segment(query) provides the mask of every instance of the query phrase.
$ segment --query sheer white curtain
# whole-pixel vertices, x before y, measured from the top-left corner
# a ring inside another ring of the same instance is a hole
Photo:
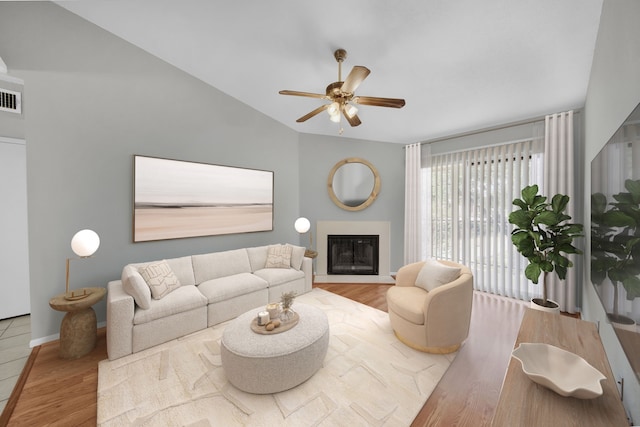
[[[479,290],[529,301],[536,293],[536,288],[525,277],[526,260],[517,252],[510,239],[512,225],[508,223],[508,216],[513,209],[512,200],[520,196],[520,191],[524,186],[542,182],[542,141],[534,138],[524,141],[466,151],[431,156],[430,176],[431,180],[430,195],[425,191],[425,197],[431,198],[431,231],[432,235],[431,252],[435,258],[452,260],[467,265],[474,273],[474,287]]]
[[[405,146],[405,213],[404,246],[404,261],[405,265],[410,263],[419,261],[422,257],[421,249],[422,245],[422,232],[421,173],[421,144],[418,143]]]
[[[575,165],[573,123],[573,111],[545,116],[545,142],[544,181],[543,194],[549,198],[558,193],[569,195],[570,201],[566,213],[571,216],[573,222],[581,222],[580,218],[576,218]],[[579,265],[578,268],[569,268],[565,281],[560,281],[554,273],[547,276],[548,297],[559,304],[561,311],[576,313],[577,280],[576,276]],[[575,265],[577,261],[577,257],[573,255],[569,257]]]

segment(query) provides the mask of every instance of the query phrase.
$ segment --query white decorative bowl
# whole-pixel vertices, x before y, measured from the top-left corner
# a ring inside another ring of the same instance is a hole
[[[533,381],[556,392],[561,395],[575,397],[581,399],[591,399],[602,395],[603,391],[601,381],[606,378],[603,374],[592,366],[579,356],[554,346],[540,343],[522,343],[511,353],[513,357],[521,362],[523,372]]]

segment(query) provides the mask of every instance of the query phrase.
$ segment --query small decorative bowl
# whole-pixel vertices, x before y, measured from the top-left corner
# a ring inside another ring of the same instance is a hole
[[[540,343],[521,343],[512,353],[512,357],[520,361],[524,373],[533,381],[563,396],[569,396],[581,399],[593,399],[603,394],[601,382],[606,377],[582,358],[575,354],[551,345]]]

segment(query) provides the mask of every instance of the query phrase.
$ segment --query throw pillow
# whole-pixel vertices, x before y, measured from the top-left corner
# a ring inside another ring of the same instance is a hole
[[[288,244],[286,245],[292,247],[291,258],[291,267],[297,270],[301,270],[302,264],[306,248]]]
[[[266,261],[265,268],[290,268],[291,264],[292,247],[285,245],[274,245],[269,247]]]
[[[152,297],[155,299],[160,299],[179,287],[181,286],[181,284],[166,260],[163,260],[150,263],[144,267],[139,269],[140,274],[150,288]]]
[[[123,290],[128,294],[133,297],[136,304],[141,308],[146,310],[150,308],[151,298],[150,288],[146,283],[135,267],[128,265],[123,269],[122,278]]]
[[[417,276],[415,285],[424,289],[427,291],[431,291],[440,286],[451,282],[457,279],[460,275],[461,269],[458,267],[452,267],[443,264],[434,259],[427,259]]]

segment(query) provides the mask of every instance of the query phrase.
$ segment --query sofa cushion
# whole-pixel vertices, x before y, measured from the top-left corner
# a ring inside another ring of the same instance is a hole
[[[394,286],[388,289],[387,294],[388,310],[394,312],[406,320],[417,325],[423,325],[425,321],[423,310],[427,293],[423,288],[415,287]]]
[[[263,279],[256,275],[249,273],[241,273],[234,275],[209,280],[198,285],[198,289],[207,299],[209,304],[213,303],[223,301],[239,296],[251,293],[268,287],[268,283]]]
[[[269,286],[276,286],[288,282],[296,280],[300,278],[304,278],[304,272],[290,268],[285,269],[281,268],[265,268],[254,272],[254,276],[255,275],[263,279],[269,283]]]
[[[149,286],[152,298],[157,299],[161,299],[171,292],[180,287],[182,285],[174,273],[166,260],[162,260],[150,263],[146,266],[139,269],[140,274],[145,281]]]
[[[431,291],[440,286],[451,282],[457,279],[460,275],[461,269],[457,267],[448,266],[441,263],[434,259],[427,259],[420,271],[416,279],[415,285],[424,289],[427,291]]]
[[[268,248],[266,263],[265,264],[265,268],[284,268],[288,269],[291,265],[291,259],[292,247],[285,245],[273,245]]]
[[[192,263],[192,256],[183,256],[185,257],[174,258],[166,260],[174,273],[177,277],[182,285],[194,285],[196,284],[194,275],[194,271]]]
[[[249,258],[252,272],[265,268],[268,250],[272,246],[281,246],[279,245],[269,245],[265,246],[247,248]],[[290,246],[292,249],[290,266],[297,270],[301,270],[306,248],[287,243],[286,246]]]
[[[287,244],[287,246],[292,246],[291,263],[291,267],[297,270],[301,270],[304,257],[306,249],[303,247]]]
[[[134,319],[134,324],[143,324],[158,319],[167,317],[175,314],[184,312],[207,305],[207,298],[202,295],[195,286],[181,286],[170,293],[160,300],[152,300],[149,310],[135,310]]]
[[[141,308],[146,310],[150,308],[151,300],[151,292],[149,287],[135,267],[127,264],[123,269],[121,280],[122,282],[123,290],[128,294],[133,297],[136,304]]]
[[[251,272],[251,267],[246,249],[232,250],[214,253],[195,255],[192,256],[192,260],[196,284],[200,284],[206,281],[218,278],[230,276],[237,274]]]
[[[247,251],[250,262],[251,267],[251,271],[254,272],[265,267],[267,256],[269,246],[261,246],[259,247],[255,247],[247,248]]]

